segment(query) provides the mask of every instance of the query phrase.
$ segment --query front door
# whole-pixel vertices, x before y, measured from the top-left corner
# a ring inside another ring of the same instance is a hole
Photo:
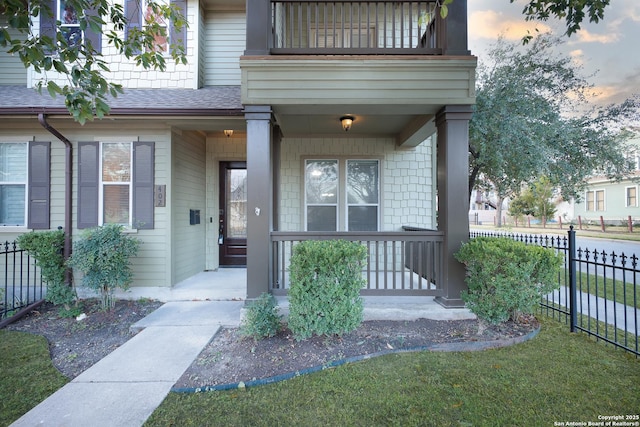
[[[247,179],[246,162],[220,162],[220,189],[219,234],[218,238],[219,250],[219,265],[223,267],[246,266],[247,228]]]

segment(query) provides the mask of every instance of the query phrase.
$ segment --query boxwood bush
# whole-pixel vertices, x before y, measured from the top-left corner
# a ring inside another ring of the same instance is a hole
[[[294,246],[290,264],[289,314],[288,325],[296,340],[302,340],[310,337],[314,334],[319,335],[342,334],[354,330],[361,324],[363,316],[363,303],[359,292],[366,282],[362,276],[362,271],[366,257],[366,248],[359,243],[340,240],[324,240],[322,241],[303,241]]]
[[[456,254],[456,258],[466,266],[466,281],[469,291],[462,291],[462,298],[470,310],[480,318],[494,324],[504,322],[510,319],[517,320],[520,314],[532,314],[540,300],[541,295],[547,294],[559,288],[558,275],[563,262],[563,257],[552,249],[529,245],[507,238],[485,237],[477,237],[464,244]]]
[[[279,313],[279,309],[274,296],[268,293],[262,293],[259,298],[249,304],[240,328],[240,331],[243,336],[251,337],[255,340],[275,336],[281,330],[282,326],[281,322],[282,317]]]
[[[16,239],[19,247],[27,251],[36,261],[37,266],[40,268],[43,280],[47,283],[47,290],[45,300],[59,307],[59,315],[62,317],[74,317],[82,312],[77,303],[77,296],[75,290],[72,286],[65,284],[65,276],[66,268],[63,253],[65,235],[63,230],[52,230],[48,231],[31,232],[23,234]]]

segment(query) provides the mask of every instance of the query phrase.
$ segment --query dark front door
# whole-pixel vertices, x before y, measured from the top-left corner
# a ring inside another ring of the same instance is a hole
[[[220,190],[219,235],[218,239],[219,247],[219,266],[246,266],[247,228],[247,183],[246,162],[220,162]]]

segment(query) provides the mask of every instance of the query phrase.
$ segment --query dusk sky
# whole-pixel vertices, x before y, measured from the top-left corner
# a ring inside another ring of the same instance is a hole
[[[640,94],[640,0],[611,0],[610,4],[605,10],[605,18],[597,24],[583,23],[581,30],[566,39],[566,43],[560,48],[564,54],[571,56],[575,62],[583,67],[583,76],[598,73],[587,80],[595,85],[595,91],[601,93],[595,101],[599,104],[619,103],[633,94]],[[482,61],[486,59],[485,54],[486,50],[497,38],[500,33],[510,40],[519,41],[528,30],[535,35],[535,28],[541,31],[552,31],[559,36],[565,32],[564,21],[550,20],[546,22],[534,21],[526,22],[522,11],[526,2],[522,0],[512,3],[508,0],[468,0],[469,24],[469,49]]]

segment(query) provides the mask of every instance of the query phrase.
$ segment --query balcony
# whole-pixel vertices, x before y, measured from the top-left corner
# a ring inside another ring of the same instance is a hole
[[[249,0],[247,12],[247,55],[465,55],[469,55],[467,48],[467,1],[458,0],[450,5],[448,15],[444,20],[440,16],[440,8],[435,1],[398,1],[378,0],[364,1],[342,0],[325,1],[309,0]]]
[[[317,1],[278,0],[271,2],[272,16],[272,29],[271,54],[318,54],[322,55],[341,54],[359,55],[386,54],[413,54],[440,55],[443,49],[437,48],[436,27],[436,6],[434,2],[422,1],[397,2],[387,1],[360,2],[348,1],[321,2]]]

